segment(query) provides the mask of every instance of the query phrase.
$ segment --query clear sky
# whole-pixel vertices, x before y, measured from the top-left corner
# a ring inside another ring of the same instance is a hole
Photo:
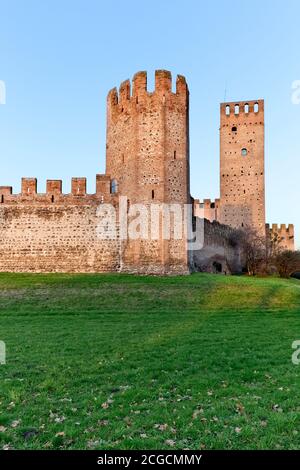
[[[44,192],[46,178],[63,179],[63,191],[69,192],[71,176],[87,176],[89,192],[95,191],[95,174],[105,170],[105,109],[107,91],[140,70],[148,70],[149,88],[153,88],[154,69],[164,68],[186,76],[190,90],[191,188],[193,196],[199,198],[219,196],[219,103],[224,100],[226,90],[226,101],[264,98],[266,114],[266,177],[267,221],[273,223],[294,223],[297,231],[297,241],[300,248],[300,105],[292,102],[292,83],[300,78],[300,0],[218,0],[155,0],[144,2],[140,0],[109,1],[83,0],[5,0],[0,0],[0,79],[6,84],[6,105],[0,105],[0,154],[1,162],[0,185],[13,185],[15,192],[19,192],[21,176],[37,176],[39,192]]]

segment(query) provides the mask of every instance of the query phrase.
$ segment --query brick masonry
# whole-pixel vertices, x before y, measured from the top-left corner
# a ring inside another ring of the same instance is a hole
[[[86,179],[81,177],[72,178],[71,194],[62,194],[62,181],[49,179],[45,195],[37,193],[37,180],[33,178],[22,178],[21,194],[14,194],[10,186],[0,186],[0,272],[97,272],[118,271],[159,274],[185,274],[194,269],[218,270],[221,264],[223,271],[239,270],[240,252],[230,244],[230,233],[235,227],[250,226],[264,233],[265,228],[264,145],[264,101],[236,103],[225,103],[221,104],[220,155],[221,197],[213,202],[209,199],[193,201],[194,216],[203,219],[204,237],[204,248],[195,253],[188,251],[187,236],[179,240],[175,237],[174,219],[170,225],[170,239],[163,239],[161,232],[157,239],[121,239],[120,228],[117,223],[115,237],[99,237],[98,230],[102,215],[99,209],[110,203],[116,211],[116,218],[120,214],[119,197],[126,197],[126,211],[129,221],[135,220],[135,215],[130,212],[135,203],[144,204],[148,211],[153,204],[177,204],[182,208],[191,202],[189,175],[189,92],[185,77],[178,75],[173,93],[171,73],[162,69],[155,72],[155,88],[152,93],[147,90],[147,72],[138,72],[131,81],[123,82],[118,91],[115,87],[107,95],[107,110],[106,174],[96,176],[96,190],[94,194],[86,194]],[[275,226],[267,227],[267,234],[277,233],[286,247],[294,249],[294,227]]]
[[[111,203],[118,210],[119,195],[128,198],[128,216],[130,222],[130,209],[134,203],[141,203],[148,207],[152,204],[175,203],[183,206],[190,201],[189,172],[189,136],[188,132],[189,92],[184,76],[178,76],[176,80],[176,92],[172,92],[171,73],[160,69],[155,74],[155,90],[151,94],[147,89],[147,74],[141,71],[135,75],[132,84],[128,81],[122,83],[119,90],[114,89],[109,92],[107,99],[107,136],[106,175],[96,175],[96,194],[86,194],[86,178],[73,178],[71,194],[62,194],[62,182],[58,180],[48,180],[46,194],[37,194],[37,179],[23,177],[21,194],[13,194],[10,186],[0,186],[0,270],[20,272],[88,272],[121,271],[144,273],[189,273],[190,267],[186,238],[176,240],[172,227],[170,240],[163,240],[161,236],[156,240],[120,240],[119,234],[114,240],[99,239],[97,232],[99,222],[98,209],[102,204]]]
[[[291,224],[287,227],[283,225],[279,226],[266,224],[265,215],[265,135],[264,100],[257,100],[253,101],[242,101],[221,103],[220,108],[220,198],[213,201],[207,199],[194,201],[194,213],[212,222],[217,221],[232,228],[245,228],[249,227],[264,236],[273,237],[278,235],[281,248],[294,250],[294,228]]]

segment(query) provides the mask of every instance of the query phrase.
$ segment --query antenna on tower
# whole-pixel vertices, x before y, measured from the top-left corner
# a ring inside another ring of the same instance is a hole
[[[227,94],[227,79],[225,82],[224,97],[224,102],[226,102]]]

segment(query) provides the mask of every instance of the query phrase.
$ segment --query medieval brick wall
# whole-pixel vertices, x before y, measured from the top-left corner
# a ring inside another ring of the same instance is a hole
[[[236,238],[235,230],[227,225],[223,225],[215,221],[211,222],[207,219],[201,219],[198,223],[197,227],[198,235],[198,239],[202,241],[203,246],[199,249],[193,252],[194,268],[197,271],[228,274],[237,273],[241,273],[244,265],[242,250],[237,237]]]
[[[109,184],[105,175],[97,175],[97,188],[103,190],[93,195],[86,194],[86,178],[72,178],[72,193],[67,195],[61,193],[62,181],[47,181],[47,194],[40,194],[36,193],[37,181],[33,178],[22,178],[22,193],[14,196],[10,187],[0,187],[0,271],[10,272],[101,272],[119,270],[121,253],[118,238],[104,239],[98,236],[99,216],[99,205],[109,201],[116,204],[109,192]]]
[[[257,101],[222,103],[220,109],[221,113],[220,132],[220,222],[235,228],[250,227],[263,234],[265,230],[265,186],[264,163],[264,100]]]
[[[172,78],[170,72],[158,69],[155,74],[155,88],[153,92],[147,91],[147,73],[141,71],[134,76],[132,83],[128,80],[122,83],[118,92],[115,88],[109,92],[107,99],[106,175],[96,175],[96,194],[86,194],[86,178],[72,178],[71,194],[62,194],[62,181],[49,179],[45,195],[37,193],[37,182],[35,178],[22,178],[21,194],[13,194],[11,186],[0,186],[0,271],[23,272],[94,272],[117,271],[158,274],[173,273],[187,273],[194,268],[227,272],[240,271],[240,248],[231,244],[232,229],[250,226],[265,234],[264,141],[264,104],[263,100],[221,104],[220,159],[221,198],[215,200],[193,201],[194,216],[202,219],[203,248],[196,251],[190,249],[184,209],[191,203],[189,177],[189,92],[184,76],[177,76],[176,89],[172,91]],[[294,227],[267,227],[267,235],[277,234],[284,248],[294,249]],[[118,217],[124,213],[128,224],[135,223],[140,231],[140,237],[133,238],[123,237],[123,226]],[[116,219],[111,227],[103,226],[106,204],[113,208]],[[167,205],[171,211],[169,222],[169,237],[163,232],[162,223],[166,221],[164,210]],[[152,235],[153,207],[158,210],[157,222],[160,228],[157,237]],[[176,229],[178,222],[172,208],[180,208],[181,239]],[[142,210],[147,212],[149,224],[138,222]],[[125,209],[120,201],[120,197],[125,199]],[[140,213],[135,204],[143,205]],[[100,236],[99,225],[103,229]]]
[[[71,194],[62,194],[62,182],[54,180],[48,181],[46,194],[37,194],[37,182],[35,178],[23,178],[21,194],[12,194],[12,187],[0,186],[0,271],[57,272],[86,272],[125,271],[143,273],[189,273],[189,265],[186,235],[179,239],[174,236],[174,220],[170,226],[170,239],[164,239],[162,229],[157,238],[151,238],[150,230],[146,239],[133,239],[120,237],[120,223],[116,228],[116,237],[110,238],[110,227],[104,237],[99,237],[99,208],[111,203],[120,214],[119,197],[126,196],[128,200],[125,212],[129,224],[135,221],[136,213],[130,213],[135,204],[142,204],[149,213],[152,206],[174,203],[183,207],[189,200],[189,138],[188,131],[189,93],[184,77],[178,76],[176,82],[176,92],[172,92],[171,74],[166,71],[157,71],[155,75],[155,90],[152,94],[147,91],[147,77],[144,71],[136,74],[133,80],[133,91],[129,81],[121,83],[119,95],[115,88],[107,96],[107,140],[106,175],[97,175],[95,194],[86,194],[86,178],[73,178]],[[162,224],[162,214],[158,219]]]
[[[194,215],[197,217],[205,219],[211,222],[220,220],[220,199],[210,200],[212,199],[205,199],[202,201],[198,200],[200,199],[195,199],[194,202]]]
[[[282,250],[289,250],[294,251],[295,247],[294,227],[291,223],[287,226],[284,224],[279,225],[274,223],[271,227],[268,223],[266,226],[266,232],[269,239],[275,248],[278,248]]]

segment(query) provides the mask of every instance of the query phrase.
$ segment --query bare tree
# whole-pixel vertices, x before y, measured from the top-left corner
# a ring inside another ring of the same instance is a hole
[[[294,273],[298,271],[300,272],[300,251],[293,251],[287,250],[278,253],[274,258],[274,264],[280,276],[280,277],[287,278],[291,276]]]
[[[243,229],[235,230],[231,237],[231,243],[235,245],[237,244],[240,246],[244,260],[245,265],[249,275],[255,275],[265,270],[266,258],[266,236],[261,235],[253,229],[248,227]]]

